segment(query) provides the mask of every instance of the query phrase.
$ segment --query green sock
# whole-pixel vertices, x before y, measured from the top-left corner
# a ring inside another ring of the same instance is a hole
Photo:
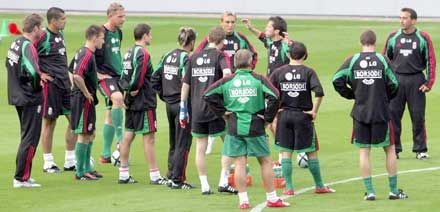
[[[75,148],[75,153],[77,162],[76,167],[76,176],[80,177],[84,176],[85,172],[85,161],[84,161],[87,149],[87,144],[77,142]]]
[[[370,176],[363,179],[363,181],[365,186],[367,190],[367,193],[370,194],[375,194],[375,193],[372,182],[372,177]]]
[[[85,172],[92,173],[94,170],[90,163],[91,153],[91,149],[93,144],[93,140],[92,142],[91,140],[87,146],[87,149],[85,159]]]
[[[389,183],[390,191],[395,194],[399,193],[398,192],[397,183],[397,175],[393,175],[395,176],[391,176],[387,179],[389,179]]]
[[[324,186],[321,175],[320,170],[319,160],[317,159],[309,159],[308,162],[309,169],[314,179],[314,180],[316,187],[320,188],[324,187]]]
[[[286,184],[286,189],[293,189],[293,182],[292,171],[293,173],[292,166],[292,162],[290,158],[283,158],[281,161],[282,170],[283,176],[285,180]]]
[[[115,127],[116,136],[117,140],[118,143],[122,141],[122,126],[123,116],[123,112],[122,108],[113,108],[111,111],[112,122],[114,127]]]
[[[111,148],[115,133],[115,129],[112,125],[106,124],[104,124],[103,131],[104,139],[104,143],[103,147],[102,156],[107,157],[107,158],[111,156]]]

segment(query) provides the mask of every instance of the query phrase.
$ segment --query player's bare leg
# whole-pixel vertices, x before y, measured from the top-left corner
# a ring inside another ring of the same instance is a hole
[[[196,138],[196,156],[195,160],[197,169],[198,169],[199,177],[201,182],[201,186],[202,194],[207,195],[212,194],[207,178],[206,167],[206,161],[205,154],[207,146],[207,143],[208,137],[199,137],[201,138]]]
[[[249,208],[249,201],[247,193],[246,176],[246,171],[247,157],[245,156],[235,157],[235,178],[234,178],[236,186],[238,190],[238,192],[240,208],[243,209]]]
[[[284,207],[289,206],[289,204],[284,202],[277,196],[276,191],[274,188],[273,182],[274,178],[274,173],[272,167],[272,161],[270,156],[266,156],[264,157],[259,157],[257,158],[261,168],[261,174],[263,182],[263,185],[266,191],[266,198],[267,200],[266,205],[269,207]]]
[[[158,168],[156,159],[155,148],[155,133],[153,132],[151,133],[145,134],[143,135],[144,147],[144,152],[145,158],[149,166],[150,184],[161,185],[167,184],[167,180],[163,178],[160,174],[159,168]]]
[[[57,166],[54,160],[52,153],[53,134],[56,124],[56,118],[55,120],[51,120],[46,118],[43,118],[42,125],[41,137],[42,141],[43,157],[44,160],[43,171],[49,173],[60,173],[61,171]]]
[[[371,149],[369,148],[360,148],[359,153],[360,153],[360,157],[359,159],[361,176],[363,179],[364,184],[367,190],[364,199],[367,200],[375,200],[375,191],[373,187],[371,173],[370,153]]]
[[[218,188],[218,192],[225,192],[235,194],[239,193],[238,192],[238,190],[229,185],[228,180],[229,172],[229,168],[233,162],[234,160],[234,158],[228,156],[222,155],[221,160],[221,170]],[[224,136],[221,136],[222,142],[224,142]]]
[[[70,115],[65,115],[66,118],[68,122],[68,125],[65,132],[65,136],[66,148],[65,157],[64,170],[67,171],[73,171],[75,168],[76,159],[75,154],[75,146],[77,137],[76,135],[72,133],[70,122],[71,118]],[[92,138],[91,138],[92,140],[94,139]]]
[[[125,131],[123,138],[123,140],[120,145],[119,149],[120,153],[120,160],[119,177],[119,181],[117,181],[121,184],[127,184],[138,183],[132,178],[131,177],[129,171],[129,163],[128,165],[129,158],[129,154],[133,140],[135,139],[135,135],[133,132]]]
[[[397,157],[396,159],[395,145],[389,145],[391,146],[384,147],[384,149],[386,156],[386,167],[388,174],[390,192],[389,195],[389,199],[395,200],[396,199],[404,199],[409,197],[400,189],[398,189],[397,184],[397,162],[396,164]]]

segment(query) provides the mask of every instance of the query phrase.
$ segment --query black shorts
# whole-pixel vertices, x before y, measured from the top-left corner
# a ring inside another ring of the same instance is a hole
[[[125,127],[127,132],[128,131],[133,132],[136,134],[144,134],[153,133],[157,131],[156,124],[157,123],[156,118],[156,113],[155,109],[149,109],[145,111],[136,111],[126,110]]]
[[[220,118],[207,122],[193,122],[191,123],[192,135],[194,137],[201,137],[216,136],[220,136],[225,134],[226,124],[224,120]]]
[[[275,144],[279,149],[280,151],[297,152],[313,152],[319,150],[319,145],[318,140],[312,119],[310,115],[305,113],[301,111],[294,111],[284,110],[279,113],[277,120],[277,124],[275,136]]]
[[[74,134],[87,134],[91,135],[94,133],[95,129],[96,115],[96,111],[94,102],[90,103],[86,99],[81,93],[76,93],[72,95],[71,106],[72,104],[71,117],[71,128]]]
[[[106,106],[108,109],[111,108],[112,104],[111,99],[111,95],[116,92],[121,92],[121,90],[118,83],[119,79],[120,78],[114,77],[113,78],[109,78],[105,79],[99,81],[99,89],[102,95],[104,96],[105,100]]]
[[[53,82],[47,82],[43,84],[43,117],[47,119],[53,120],[57,119],[61,115],[69,115],[71,112],[71,96],[72,96],[70,88],[61,88]]]
[[[353,130],[351,142],[357,146],[361,148],[380,147],[386,147],[394,144],[394,133],[393,126],[391,121],[382,123],[374,123],[366,124],[353,119]]]

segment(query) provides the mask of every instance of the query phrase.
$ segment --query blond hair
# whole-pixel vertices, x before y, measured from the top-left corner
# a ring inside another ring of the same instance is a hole
[[[236,20],[237,18],[236,14],[230,11],[226,11],[222,14],[221,19],[222,22],[224,19],[224,17],[231,16],[233,16]]]
[[[115,14],[117,11],[124,10],[124,7],[120,4],[116,2],[114,2],[110,4],[107,10],[107,16]]]

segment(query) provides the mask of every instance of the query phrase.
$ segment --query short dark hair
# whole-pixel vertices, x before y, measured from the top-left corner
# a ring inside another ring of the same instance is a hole
[[[94,38],[95,37],[99,36],[101,33],[105,33],[105,31],[103,27],[102,26],[94,25],[90,25],[86,30],[85,34],[85,38],[88,40],[90,40]]]
[[[43,18],[39,15],[35,13],[28,15],[23,19],[23,32],[27,33],[31,33],[36,26],[41,26],[43,22]]]
[[[373,45],[375,45],[376,41],[376,35],[374,31],[370,29],[367,29],[361,33],[360,39],[360,43],[364,46]]]
[[[178,41],[180,45],[185,46],[189,45],[190,43],[196,39],[196,32],[193,28],[187,27],[181,27],[179,31],[178,37]]]
[[[135,27],[134,32],[134,38],[136,41],[141,40],[144,34],[148,34],[147,35],[150,33],[151,27],[147,24],[142,23],[140,24],[139,24]]]
[[[284,37],[284,32],[287,32],[287,23],[282,17],[278,16],[273,16],[269,18],[269,21],[272,21],[274,30],[279,30],[279,35],[283,37]]]
[[[295,60],[299,60],[303,58],[303,56],[305,60],[306,59],[308,55],[307,49],[305,45],[302,42],[296,41],[290,46],[289,50],[289,54],[291,58]]]
[[[241,49],[237,51],[234,56],[234,66],[238,69],[243,68],[247,68],[251,66],[252,60],[252,56],[250,52],[246,49]]]
[[[49,8],[46,14],[48,24],[50,23],[52,19],[56,19],[56,20],[60,19],[65,12],[63,9],[56,7],[53,7]]]
[[[410,18],[413,20],[417,20],[417,14],[415,10],[411,8],[410,8],[405,7],[401,9],[401,12],[408,12],[410,14]]]
[[[225,39],[226,35],[224,31],[221,27],[215,27],[211,29],[208,35],[208,38],[209,42],[214,43],[217,45],[221,43]]]

